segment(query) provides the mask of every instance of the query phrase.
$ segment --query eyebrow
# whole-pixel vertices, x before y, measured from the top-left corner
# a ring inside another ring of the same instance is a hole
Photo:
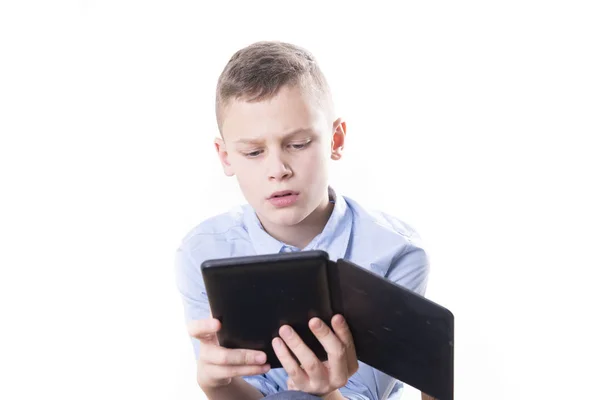
[[[288,133],[283,136],[283,139],[287,139],[293,136],[303,133],[308,133],[312,132],[312,129],[308,128],[300,128]],[[256,138],[251,138],[247,139],[240,139],[235,142],[237,144],[262,144],[264,141],[264,139]]]

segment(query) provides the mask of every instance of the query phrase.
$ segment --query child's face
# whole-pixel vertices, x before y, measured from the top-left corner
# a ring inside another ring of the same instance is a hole
[[[230,176],[235,175],[246,199],[263,221],[267,220],[271,224],[288,226],[299,223],[319,207],[327,206],[328,164],[330,159],[340,159],[345,135],[345,123],[340,120],[332,121],[325,110],[307,94],[297,87],[283,87],[275,97],[264,101],[251,103],[232,100],[224,111],[222,127],[223,139],[217,139],[215,143],[226,174]],[[272,199],[273,192],[292,191],[293,195]]]

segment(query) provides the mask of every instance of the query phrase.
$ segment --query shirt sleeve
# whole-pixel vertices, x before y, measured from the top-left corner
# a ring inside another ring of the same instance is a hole
[[[353,400],[372,400],[387,399],[392,390],[397,388],[398,384],[397,380],[379,371],[360,361],[359,362],[359,369],[349,380],[346,386],[339,390],[345,398]]]
[[[248,376],[243,377],[244,380],[251,385],[261,392],[265,397],[279,392],[280,390],[279,386],[265,374],[262,375]]]
[[[371,367],[359,361],[359,370],[351,377],[346,385],[340,389],[341,394],[347,399],[356,400],[378,400],[376,391],[377,389],[377,383]]]
[[[175,259],[175,276],[176,284],[183,306],[184,318],[186,325],[190,320],[204,319],[210,317],[210,308],[200,268],[201,261],[194,259],[186,247],[183,245],[177,249]],[[279,389],[278,385],[266,375],[243,377],[243,379],[265,395],[277,393]],[[190,338],[196,362],[198,359],[200,347],[200,343],[198,339],[191,337]]]
[[[406,288],[423,296],[425,296],[428,280],[430,268],[429,260],[428,256],[421,245],[419,236],[415,232],[406,245],[392,261],[386,277],[390,280]]]

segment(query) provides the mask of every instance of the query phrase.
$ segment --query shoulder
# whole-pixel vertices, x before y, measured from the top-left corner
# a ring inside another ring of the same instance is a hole
[[[206,297],[201,269],[202,263],[207,260],[230,257],[242,253],[248,253],[251,247],[243,217],[246,206],[240,206],[225,212],[208,218],[194,226],[182,239],[175,252],[175,275],[178,288],[185,301],[197,306],[196,302],[206,301]]]
[[[376,237],[392,240],[399,243],[403,243],[420,245],[421,238],[415,229],[409,224],[400,218],[382,210],[366,208],[358,203],[357,201],[347,197],[343,197],[354,215],[354,223],[358,234],[367,233]]]
[[[248,205],[236,207],[220,214],[210,217],[200,222],[185,234],[178,247],[178,252],[182,252],[196,261],[196,263],[204,259],[225,257],[232,256],[236,248],[240,243],[249,242],[248,234],[244,222],[244,214]]]
[[[351,257],[355,263],[410,289],[419,293],[424,293],[429,272],[429,259],[420,235],[412,226],[401,219],[382,210],[368,209],[360,205],[357,201],[345,198],[354,215],[352,231],[352,242]]]

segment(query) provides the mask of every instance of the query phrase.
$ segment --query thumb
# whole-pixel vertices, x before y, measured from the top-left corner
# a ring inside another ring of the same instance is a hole
[[[190,321],[187,325],[188,334],[193,337],[199,340],[203,343],[210,344],[218,344],[216,333],[220,330],[221,326],[220,321],[216,319],[212,318],[206,318],[208,319],[194,320]]]

